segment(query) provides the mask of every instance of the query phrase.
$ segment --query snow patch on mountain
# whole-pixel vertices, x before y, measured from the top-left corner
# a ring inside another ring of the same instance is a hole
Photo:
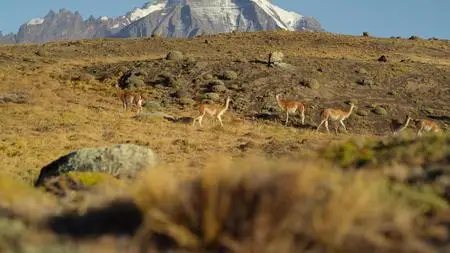
[[[266,13],[272,17],[280,28],[288,30],[294,30],[294,25],[304,17],[298,13],[287,11],[279,7],[274,5],[268,1],[266,0],[250,0],[255,3],[263,9]]]
[[[128,16],[131,22],[135,21],[149,15],[154,12],[157,11],[164,9],[166,7],[167,1],[166,2],[153,4],[148,4],[146,5],[142,8],[136,8],[130,12],[127,16]]]
[[[205,19],[212,20],[223,23],[224,25],[228,26],[228,31],[234,31],[238,26],[238,20],[241,15],[242,8],[235,4],[230,1],[227,1],[222,3],[221,7],[215,6],[197,6],[193,5],[190,9],[194,12],[200,17]]]
[[[27,21],[27,25],[39,25],[43,24],[45,20],[42,18],[33,18],[35,19],[31,19],[28,23]]]

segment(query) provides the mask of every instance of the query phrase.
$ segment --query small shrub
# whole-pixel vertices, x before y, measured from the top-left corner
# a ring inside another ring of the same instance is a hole
[[[388,114],[387,110],[384,108],[380,106],[375,107],[372,111],[374,113],[378,115],[384,116]]]
[[[409,37],[409,40],[418,40],[422,39],[418,36],[412,35],[414,36]]]
[[[306,78],[300,81],[301,85],[302,85],[309,88],[313,89],[317,89],[320,88],[320,84],[316,79],[310,78]]]
[[[370,37],[370,36],[369,32],[363,32],[363,37]]]
[[[209,100],[216,101],[220,100],[220,95],[218,93],[212,92],[207,92],[209,93],[205,93],[203,96],[203,99],[207,99]]]
[[[183,53],[179,51],[172,51],[168,53],[166,57],[166,60],[175,61],[179,61],[184,59]]]
[[[223,72],[220,76],[221,79],[226,80],[234,80],[238,78],[238,74],[235,71],[227,70]]]

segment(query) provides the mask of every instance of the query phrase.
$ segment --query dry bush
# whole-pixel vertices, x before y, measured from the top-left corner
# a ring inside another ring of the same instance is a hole
[[[207,250],[225,252],[302,252],[310,250],[322,252],[427,252],[429,249],[421,239],[416,221],[417,213],[403,200],[391,194],[385,182],[379,178],[374,178],[365,173],[347,174],[303,164],[272,162],[262,160],[246,161],[231,163],[222,160],[209,167],[200,177],[188,182],[178,182],[169,176],[165,176],[158,172],[150,172],[137,187],[136,202],[144,213],[145,223],[136,238],[142,250],[169,249],[186,249],[190,252],[203,252]]]

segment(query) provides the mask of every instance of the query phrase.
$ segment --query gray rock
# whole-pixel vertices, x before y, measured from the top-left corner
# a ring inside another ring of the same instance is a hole
[[[115,176],[134,176],[137,172],[154,167],[157,163],[157,158],[155,153],[150,149],[146,147],[132,144],[121,144],[108,147],[82,149],[63,156],[42,168],[38,178],[35,183],[35,186],[42,186],[46,180],[69,172],[101,172],[108,173]]]
[[[268,64],[270,66],[275,66],[283,62],[284,54],[282,52],[276,51],[275,52],[271,52],[269,55]]]
[[[167,54],[166,59],[167,60],[179,61],[184,59],[183,53],[182,53],[179,51],[172,51]]]

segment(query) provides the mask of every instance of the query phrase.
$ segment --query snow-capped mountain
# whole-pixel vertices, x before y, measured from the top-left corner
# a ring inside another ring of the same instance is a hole
[[[308,30],[319,31],[323,30],[320,25],[314,18],[303,16],[297,13],[285,10],[275,5],[270,0],[156,0],[145,4],[140,8],[135,8],[122,16],[116,17],[103,16],[98,18],[90,17],[85,21],[78,12],[73,13],[63,9],[57,13],[50,11],[46,16],[32,19],[21,26],[17,34],[4,36],[0,34],[0,42],[8,43],[12,41],[19,43],[24,42],[38,43],[57,40],[71,40],[110,37],[146,37],[156,34],[165,37],[193,37],[199,35],[238,31],[256,31],[281,29],[295,31]]]

